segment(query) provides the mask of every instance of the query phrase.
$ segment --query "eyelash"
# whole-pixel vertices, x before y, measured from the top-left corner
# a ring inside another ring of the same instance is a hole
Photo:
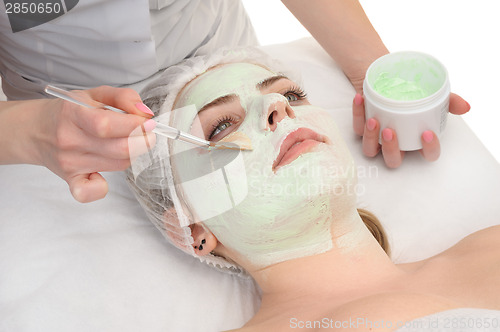
[[[307,98],[307,93],[301,88],[297,86],[293,86],[289,88],[288,87],[287,91],[282,95],[286,97],[287,94],[292,94],[296,96],[297,97],[297,101],[303,100]]]
[[[212,129],[213,129],[208,139],[211,139],[218,134],[225,130],[221,130],[219,133],[215,134],[214,134],[218,127],[222,124],[227,122],[235,124],[234,123],[238,120],[231,116],[226,115],[216,120],[214,125],[212,125]]]
[[[228,122],[233,124],[237,122],[237,121],[238,120],[231,116],[226,115],[216,120],[214,125],[212,125],[212,131],[209,137],[208,138],[209,140],[213,138],[215,136],[222,132],[228,128],[224,128],[224,129],[219,131],[219,133],[215,134],[216,131],[219,126],[224,123]],[[306,99],[307,97],[307,93],[301,88],[297,86],[292,86],[286,90],[287,91],[281,94],[286,97],[288,94],[292,94],[298,99],[290,102],[294,102]]]

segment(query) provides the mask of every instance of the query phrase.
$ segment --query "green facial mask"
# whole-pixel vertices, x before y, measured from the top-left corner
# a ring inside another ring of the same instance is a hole
[[[256,86],[261,81],[276,74],[258,66],[245,63],[237,63],[216,68],[202,75],[188,85],[179,98],[178,108],[195,104],[192,111],[175,114],[171,125],[182,130],[190,130],[199,109],[216,98],[230,94],[237,94],[246,116],[237,131],[251,138],[253,150],[232,152],[224,151],[201,152],[195,148],[188,158],[175,158],[175,154],[185,153],[190,148],[176,142],[172,143],[173,158],[172,163],[178,180],[176,190],[195,220],[204,223],[222,244],[240,255],[257,269],[291,259],[317,254],[330,250],[333,246],[332,239],[336,233],[343,234],[351,226],[332,223],[340,216],[352,211],[356,201],[353,189],[356,183],[355,171],[352,158],[331,117],[325,110],[309,105],[292,107],[295,113],[295,118],[286,117],[279,122],[273,132],[267,128],[268,110],[278,102],[288,103],[285,97],[276,93],[262,95]],[[274,171],[273,166],[285,137],[300,128],[307,128],[328,138],[328,144],[320,143],[309,152],[301,155],[289,164]]]

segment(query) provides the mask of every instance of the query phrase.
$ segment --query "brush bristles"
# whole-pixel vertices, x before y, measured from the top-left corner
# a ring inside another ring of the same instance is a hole
[[[242,150],[253,150],[251,144],[245,144],[245,143],[240,145],[238,141],[238,143],[232,142],[225,142],[219,141],[221,142],[211,142],[210,147],[210,148],[217,149],[223,149]]]
[[[211,147],[218,149],[225,149],[248,150],[253,150],[250,138],[248,136],[241,132],[236,131],[227,136],[221,140],[217,142],[211,143]]]

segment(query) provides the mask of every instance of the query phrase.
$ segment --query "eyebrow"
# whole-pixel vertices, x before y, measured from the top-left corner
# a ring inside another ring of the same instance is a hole
[[[257,84],[257,88],[260,90],[264,89],[270,86],[276,82],[282,79],[289,79],[286,76],[281,74],[282,75],[278,75],[270,77],[264,80]]]
[[[205,110],[209,108],[228,103],[232,102],[238,98],[239,97],[235,94],[232,94],[223,96],[217,98],[205,105],[200,109],[198,113],[200,113]],[[261,90],[273,85],[276,82],[282,79],[289,79],[284,75],[275,75],[277,76],[272,76],[260,82],[256,85],[257,89]]]
[[[222,97],[217,98],[209,103],[205,105],[200,109],[198,113],[200,113],[205,110],[212,107],[223,104],[232,102],[238,98],[238,96],[234,94],[229,94],[231,95],[220,96]]]

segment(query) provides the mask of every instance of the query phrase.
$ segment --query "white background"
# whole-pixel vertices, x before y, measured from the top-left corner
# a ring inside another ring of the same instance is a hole
[[[446,66],[449,72],[452,91],[460,95],[471,104],[471,111],[462,117],[496,159],[500,163],[500,71],[499,67],[500,57],[500,0],[360,0],[367,15],[390,51],[411,50],[421,51],[434,55]],[[258,36],[259,40],[263,45],[287,42],[310,35],[279,0],[243,0]]]

